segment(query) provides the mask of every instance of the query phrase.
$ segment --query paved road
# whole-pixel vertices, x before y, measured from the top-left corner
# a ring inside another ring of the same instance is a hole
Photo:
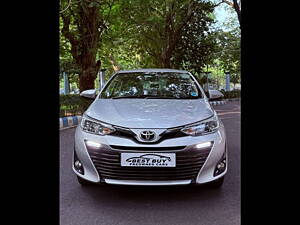
[[[206,187],[192,186],[170,187],[147,187],[115,186],[109,185],[81,187],[77,182],[76,178],[71,169],[71,156],[73,145],[74,129],[68,129],[60,132],[60,225],[132,225],[134,224],[143,225],[239,225],[240,223],[240,106],[238,102],[233,102],[225,105],[215,107],[223,121],[227,132],[229,156],[229,166],[227,175],[222,188],[218,190],[213,190]]]

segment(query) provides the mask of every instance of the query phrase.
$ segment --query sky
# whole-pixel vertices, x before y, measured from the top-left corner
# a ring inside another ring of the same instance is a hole
[[[222,23],[226,21],[229,17],[228,16],[228,12],[225,11],[225,7],[221,6],[217,7],[216,6],[215,12],[214,10],[216,17],[217,21]]]
[[[226,30],[226,27],[222,26],[222,24],[230,21],[230,18],[236,18],[237,21],[237,17],[234,11],[232,10],[228,10],[230,6],[229,6],[225,4],[222,4],[215,8],[214,13],[216,17],[217,23],[216,25],[219,27],[221,26],[224,29],[222,30]]]

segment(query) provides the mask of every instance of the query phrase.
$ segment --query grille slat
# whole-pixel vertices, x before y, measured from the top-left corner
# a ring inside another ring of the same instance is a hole
[[[97,158],[95,157],[91,157],[97,162],[104,162],[102,161],[107,162],[118,162],[119,163],[120,162],[119,158],[115,158],[111,159],[105,157],[101,157],[101,156]]]
[[[176,167],[121,167],[120,158],[121,152],[131,152],[127,150],[120,150],[122,151],[115,150],[111,150],[108,146],[99,150],[95,150],[87,149],[95,166],[101,178],[106,179],[134,180],[179,180],[188,179],[195,180],[196,177],[200,169],[201,169],[207,158],[211,149],[209,148],[201,150],[193,149],[183,150],[174,152],[174,147],[170,149],[165,148],[165,153],[172,153],[172,152],[176,154]],[[148,151],[143,151],[143,153],[152,151],[146,150]]]

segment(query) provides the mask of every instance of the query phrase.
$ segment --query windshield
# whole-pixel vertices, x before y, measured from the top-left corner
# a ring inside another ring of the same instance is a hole
[[[100,98],[111,98],[115,99],[122,98],[151,98],[184,99],[190,99],[201,98],[201,92],[199,88],[195,82],[190,75],[186,73],[166,72],[165,73],[161,72],[145,73],[140,72],[136,73],[121,73],[116,75],[109,83],[102,92]]]

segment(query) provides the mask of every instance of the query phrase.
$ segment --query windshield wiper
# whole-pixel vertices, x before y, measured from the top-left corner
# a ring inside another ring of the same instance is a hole
[[[152,99],[178,99],[178,98],[170,96],[149,96],[145,98]]]
[[[129,95],[131,96],[118,96],[110,98],[112,99],[116,99],[131,98],[135,98],[152,99],[196,99],[200,97],[181,97],[167,96],[150,95],[134,95],[136,96],[132,95],[133,96]]]
[[[120,96],[112,97],[112,99],[116,99],[129,98],[139,98],[154,99],[177,99],[176,97],[168,96],[170,97],[166,96],[150,95],[135,95],[131,96]]]
[[[145,98],[148,96],[146,95],[130,95],[128,96],[119,96],[113,97],[110,99],[115,99],[130,98]]]

